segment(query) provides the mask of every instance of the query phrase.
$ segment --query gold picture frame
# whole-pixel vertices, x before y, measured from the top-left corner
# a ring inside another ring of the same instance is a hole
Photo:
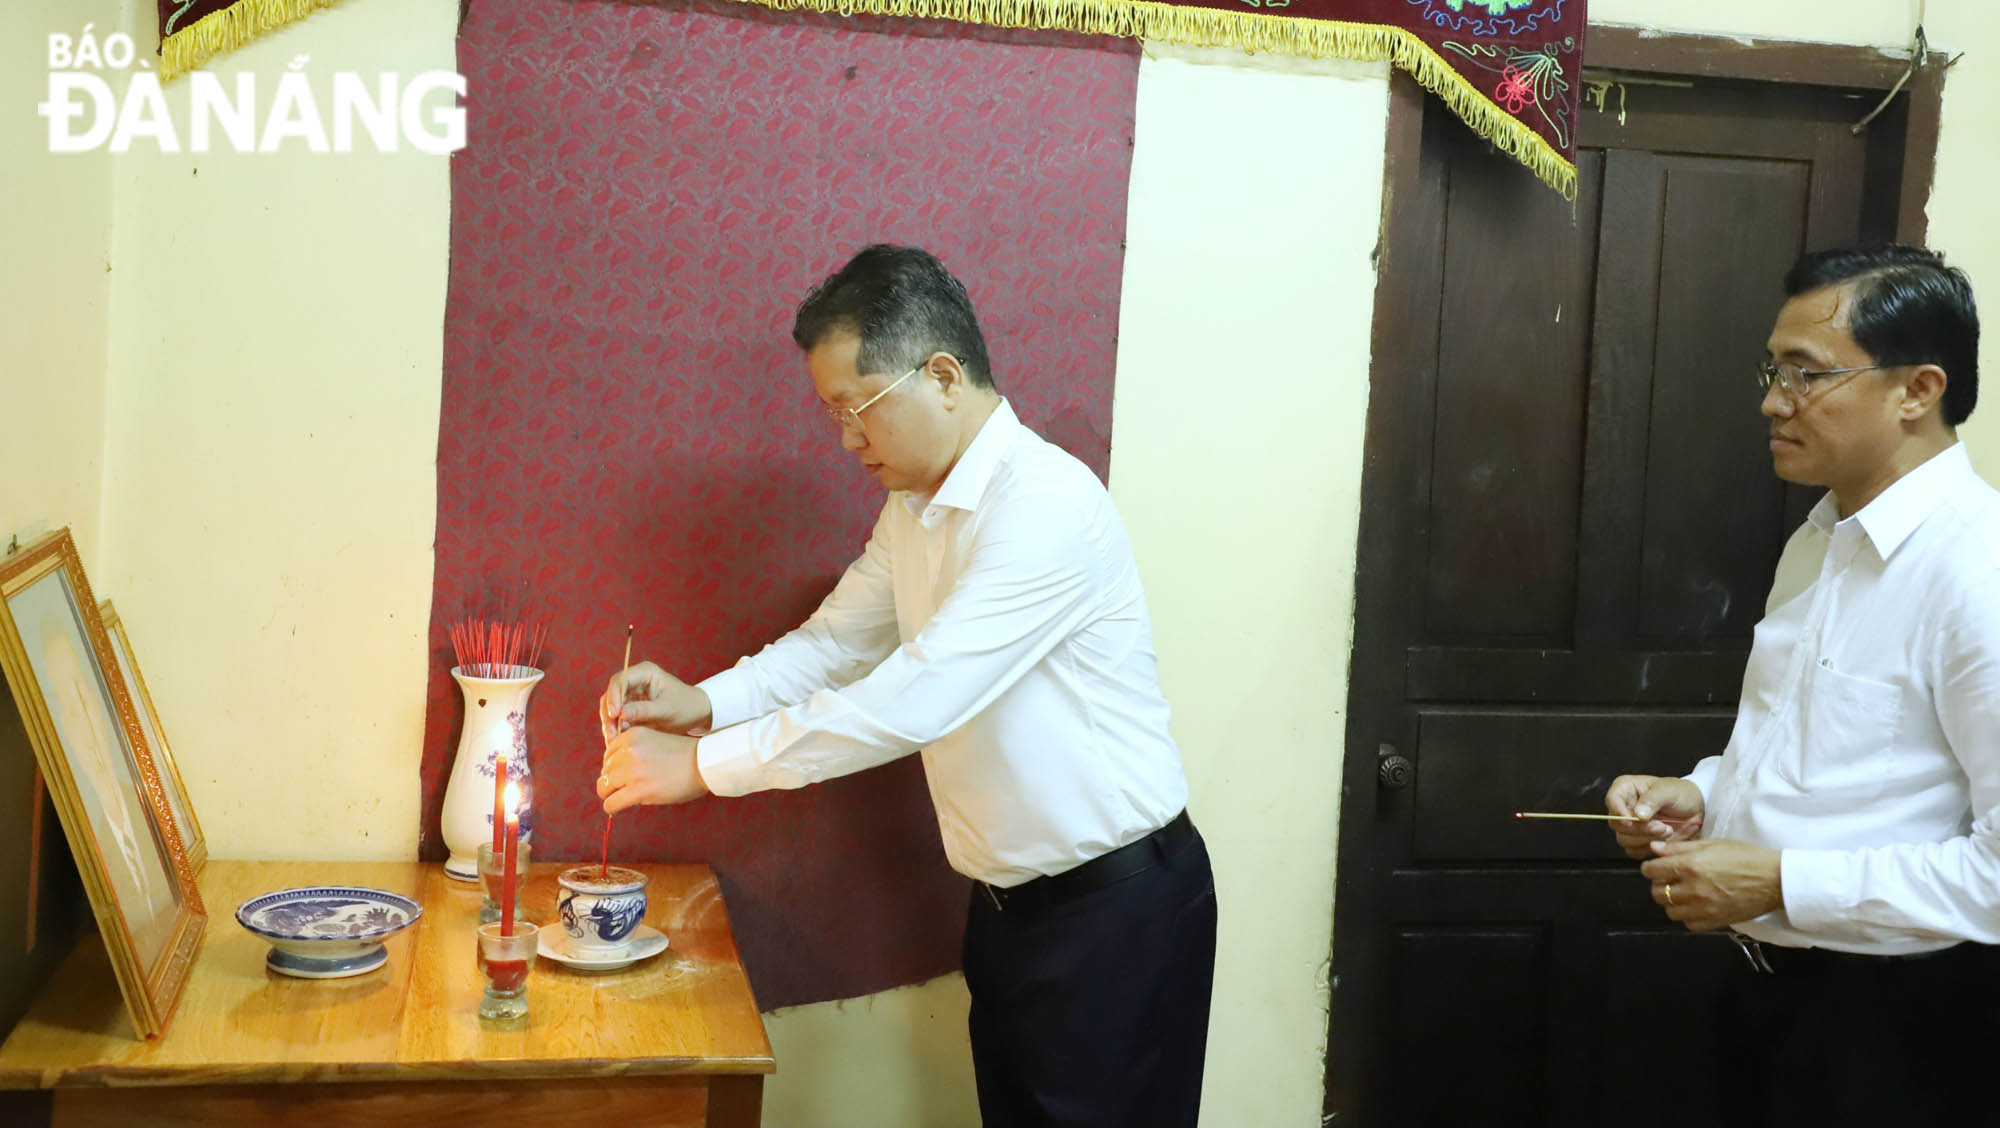
[[[157,767],[67,527],[39,539],[0,560],[0,663],[64,830],[135,1031],[140,1037],[154,1038],[166,1030],[205,930],[206,912]]]
[[[99,612],[115,652],[119,669],[138,714],[148,747],[165,789],[169,806],[181,835],[190,867],[199,876],[208,855],[205,838],[193,809],[184,783],[127,633],[112,600],[106,599],[99,604]]]

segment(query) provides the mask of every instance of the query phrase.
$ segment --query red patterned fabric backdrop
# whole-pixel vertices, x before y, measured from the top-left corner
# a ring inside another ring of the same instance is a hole
[[[497,587],[524,582],[553,627],[529,717],[537,860],[594,857],[598,847],[596,695],[617,666],[627,621],[638,625],[634,650],[693,681],[799,623],[861,547],[883,496],[840,449],[787,334],[798,299],[863,244],[887,239],[931,248],[965,281],[981,314],[1000,386],[1027,422],[1105,475],[1137,57],[1130,42],[826,17],[783,14],[711,0],[645,5],[563,0],[474,3],[458,49],[468,82],[469,146],[453,158],[452,248],[440,443],[432,663],[422,772],[425,857],[442,857],[437,818],[461,720],[445,625]],[[873,992],[955,969],[967,886],[946,868],[917,757],[801,791],[630,812],[615,821],[613,859],[708,861],[719,871],[759,1002],[767,1008]]]

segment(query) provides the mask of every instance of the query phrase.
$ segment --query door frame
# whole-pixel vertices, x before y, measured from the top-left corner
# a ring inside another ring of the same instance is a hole
[[[1432,252],[1419,237],[1431,202],[1419,175],[1426,93],[1414,80],[1397,70],[1391,77],[1371,340],[1370,387],[1363,452],[1363,474],[1335,886],[1328,1027],[1323,1073],[1323,1124],[1356,1124],[1358,1087],[1339,1083],[1370,1067],[1371,1031],[1344,1020],[1342,984],[1384,974],[1387,961],[1367,929],[1381,915],[1373,893],[1381,888],[1371,850],[1372,819],[1345,817],[1348,809],[1372,809],[1382,762],[1378,745],[1394,731],[1369,703],[1395,695],[1403,674],[1402,660],[1379,640],[1404,637],[1388,600],[1373,597],[1389,584],[1400,525],[1408,517],[1394,481],[1402,457],[1403,417],[1413,406],[1396,376],[1410,365],[1404,326],[1421,321],[1436,296],[1423,292],[1427,272],[1416,258]],[[1870,47],[1658,33],[1627,25],[1591,25],[1585,38],[1584,67],[1611,77],[1710,78],[1890,91],[1902,83],[1901,103],[1876,119],[1891,128],[1897,114],[1904,134],[1894,230],[1901,241],[1922,245],[1927,231],[1926,209],[1934,176],[1946,53],[1931,50],[1923,66],[1905,80],[1908,61]]]

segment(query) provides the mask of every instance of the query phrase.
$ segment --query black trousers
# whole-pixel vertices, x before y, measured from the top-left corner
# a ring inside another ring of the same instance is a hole
[[[2000,948],[1967,943],[1924,958],[1887,960],[1784,951],[1772,954],[1774,974],[1757,974],[1744,967],[1726,986],[1717,1016],[1718,1086],[1724,1124],[1739,1128],[1860,1128],[1996,1128],[2000,1120]]]
[[[970,1038],[984,1128],[1194,1128],[1198,1114],[1213,977],[1217,908],[1209,856],[1197,832],[1157,854],[1150,866],[1104,887],[1047,905],[997,904],[981,884],[973,887],[964,947],[964,970],[971,997]]]

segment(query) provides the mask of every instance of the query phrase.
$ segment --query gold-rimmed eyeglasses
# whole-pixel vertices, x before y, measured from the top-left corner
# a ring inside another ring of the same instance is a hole
[[[1796,400],[1803,401],[1845,383],[1844,379],[1832,384],[1821,383],[1826,377],[1857,374],[1861,372],[1883,370],[1898,366],[1890,365],[1855,366],[1821,370],[1809,370],[1795,363],[1765,360],[1758,365],[1758,379],[1760,388],[1767,390],[1774,385]]]
[[[865,429],[861,413],[887,395],[911,377],[927,368],[931,360],[940,354],[934,353],[922,362],[861,403],[851,408],[828,405],[825,410],[829,418],[843,431],[850,429],[859,431]]]

